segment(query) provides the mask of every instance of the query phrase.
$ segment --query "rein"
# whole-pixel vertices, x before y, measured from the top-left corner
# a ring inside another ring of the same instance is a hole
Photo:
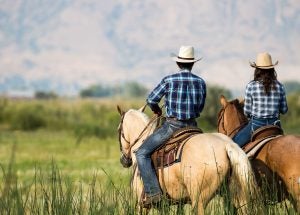
[[[157,120],[157,125],[159,122],[159,118],[160,120],[161,116],[154,115],[149,121],[142,131],[140,133],[138,137],[134,140],[132,144],[130,144],[130,141],[126,139],[124,133],[123,129],[123,125],[124,117],[126,113],[124,113],[123,115],[122,113],[121,121],[118,130],[119,136],[120,152],[123,154],[121,155],[127,157],[125,158],[130,158],[130,156],[129,156],[131,152],[132,147],[140,140],[144,133],[150,126],[153,122]],[[125,142],[129,144],[129,150],[128,154],[124,153],[123,150],[122,144],[121,142],[123,138]]]
[[[227,134],[230,138],[234,138],[233,137],[236,133],[238,131],[242,128],[248,123],[246,122],[244,123],[241,124],[241,125],[234,129],[228,134]]]

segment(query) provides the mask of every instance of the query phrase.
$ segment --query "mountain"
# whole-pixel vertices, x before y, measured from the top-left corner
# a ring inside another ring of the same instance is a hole
[[[176,65],[170,58],[169,53],[177,53],[180,45],[193,45],[196,50],[196,55],[204,58],[194,66],[194,72],[202,77],[210,84],[217,84],[233,90],[241,91],[253,75],[253,70],[249,65],[249,61],[254,61],[258,52],[267,51],[271,53],[274,61],[279,60],[279,64],[277,68],[278,78],[283,81],[291,80],[300,81],[298,73],[300,66],[300,5],[297,0],[277,0],[271,1],[247,0],[243,1],[227,0],[219,1],[192,0],[187,2],[176,0],[159,1],[155,0],[141,1],[119,0],[114,1],[92,0],[87,1],[83,0],[33,0],[29,1],[21,0],[0,0],[0,92],[16,89],[27,89],[52,90],[62,94],[76,94],[81,89],[94,83],[113,84],[118,84],[125,81],[137,81],[150,88],[154,87],[164,75],[176,72]]]

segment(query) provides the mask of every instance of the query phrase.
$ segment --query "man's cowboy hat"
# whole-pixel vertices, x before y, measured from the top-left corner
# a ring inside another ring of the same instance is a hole
[[[250,66],[255,67],[253,68],[267,69],[274,68],[278,63],[278,61],[276,61],[274,65],[272,62],[272,59],[270,54],[266,52],[262,53],[259,53],[257,56],[256,62],[250,62]]]
[[[191,46],[181,46],[179,50],[179,54],[177,55],[172,53],[171,56],[174,61],[184,63],[191,63],[196,62],[202,59],[203,58],[198,59],[195,59],[194,54],[194,48]]]

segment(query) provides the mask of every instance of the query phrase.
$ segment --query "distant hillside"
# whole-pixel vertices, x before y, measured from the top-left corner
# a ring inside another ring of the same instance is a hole
[[[177,53],[179,46],[190,44],[196,47],[196,55],[204,58],[196,64],[194,72],[204,78],[209,83],[221,85],[236,91],[240,91],[252,77],[253,71],[249,64],[249,60],[254,61],[257,53],[263,51],[269,51],[275,60],[279,60],[278,73],[279,78],[284,81],[293,80],[300,81],[299,71],[300,67],[300,5],[298,1],[292,0],[283,0],[265,1],[255,0],[237,1],[233,0],[217,1],[193,0],[188,2],[176,0],[157,1],[153,0],[145,1],[114,1],[94,0],[86,1],[82,0],[74,1],[68,0],[42,1],[8,0],[0,3],[0,91],[5,91],[13,89],[32,89],[57,91],[63,94],[76,94],[79,90],[96,83],[103,83],[118,84],[131,80],[143,83],[147,87],[151,88],[165,75],[175,72],[176,67],[169,57],[170,52]]]

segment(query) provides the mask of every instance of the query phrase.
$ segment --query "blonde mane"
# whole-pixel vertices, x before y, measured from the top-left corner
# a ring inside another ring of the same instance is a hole
[[[136,119],[137,117],[142,119],[142,120],[146,125],[149,121],[149,119],[148,115],[145,114],[145,113],[138,110],[133,109],[129,109],[127,112],[127,114],[133,114],[133,115]]]

